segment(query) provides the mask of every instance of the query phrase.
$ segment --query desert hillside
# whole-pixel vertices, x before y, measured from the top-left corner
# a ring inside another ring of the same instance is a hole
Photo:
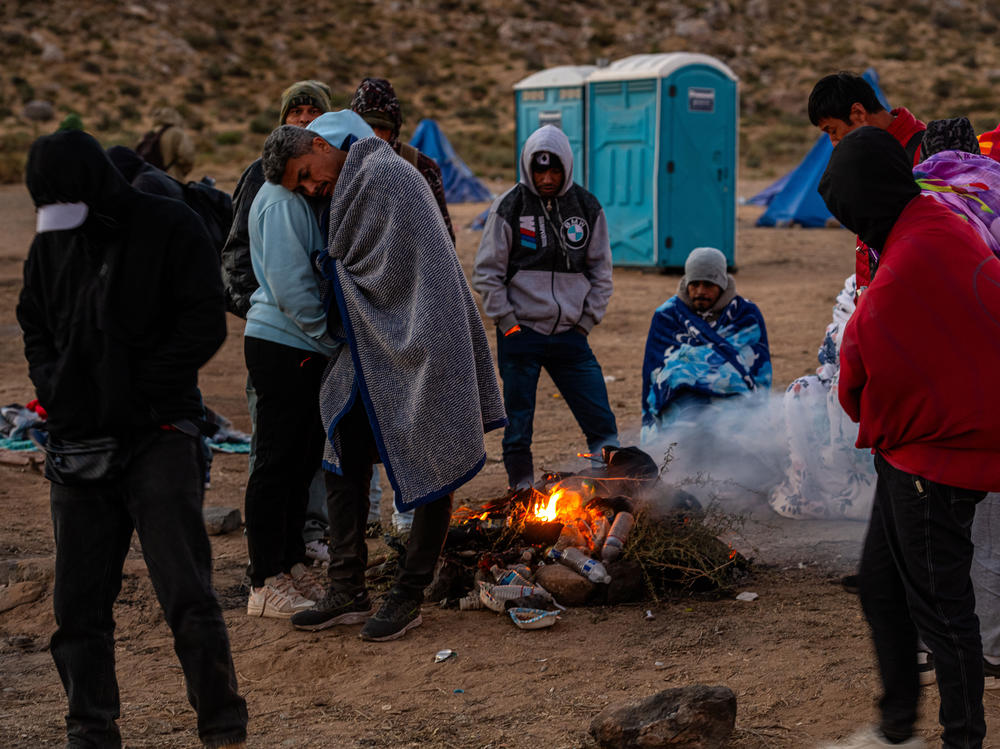
[[[134,144],[149,124],[150,109],[166,102],[180,109],[197,139],[200,170],[228,177],[256,153],[276,121],[279,92],[291,81],[310,77],[326,81],[335,93],[335,104],[345,106],[361,77],[372,74],[392,79],[404,105],[404,138],[422,117],[437,117],[462,156],[481,175],[509,179],[513,173],[513,83],[538,70],[561,64],[584,64],[647,52],[700,51],[721,58],[741,79],[741,167],[765,178],[794,163],[814,136],[804,111],[807,94],[818,77],[844,68],[858,72],[875,65],[890,103],[907,106],[925,120],[967,114],[980,131],[994,127],[1000,117],[1000,50],[996,43],[1000,19],[999,0],[871,0],[865,3],[793,0],[646,0],[633,3],[569,0],[315,0],[309,4],[239,3],[223,0],[172,0],[120,2],[109,0],[8,0],[0,5],[0,40],[4,52],[0,82],[0,181],[19,181],[26,148],[35,134],[54,128],[66,114],[74,111],[105,144]],[[25,103],[39,100],[53,104],[53,120],[37,123],[24,118]]]

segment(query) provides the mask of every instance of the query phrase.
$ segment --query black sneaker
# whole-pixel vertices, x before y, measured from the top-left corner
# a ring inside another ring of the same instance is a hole
[[[310,608],[294,614],[291,618],[292,625],[297,629],[311,631],[319,631],[340,624],[356,624],[364,622],[372,613],[373,609],[367,590],[356,594],[332,588],[327,590],[324,596]]]
[[[995,665],[984,659],[983,663],[984,669],[984,688],[988,690],[1000,688],[1000,665]]]
[[[392,640],[404,636],[406,632],[422,624],[421,611],[421,602],[406,596],[393,588],[388,594],[379,610],[366,622],[359,635],[362,640],[382,642]]]

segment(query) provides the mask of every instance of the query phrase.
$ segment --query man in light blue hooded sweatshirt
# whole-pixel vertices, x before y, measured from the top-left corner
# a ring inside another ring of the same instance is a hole
[[[532,486],[534,471],[530,447],[537,385],[541,369],[546,368],[584,433],[590,452],[599,453],[604,446],[618,446],[616,421],[610,407],[603,373],[586,339],[591,330],[602,319],[612,292],[612,261],[605,213],[595,197],[573,181],[573,155],[568,139],[560,129],[549,124],[535,131],[527,140],[520,156],[521,181],[492,204],[475,262],[472,286],[482,295],[484,311],[497,325],[497,354],[508,421],[503,440],[503,460],[512,490]]]
[[[329,358],[341,345],[328,334],[327,317],[311,257],[325,248],[325,237],[306,198],[266,180],[252,202],[248,223],[251,261],[259,288],[252,294],[245,332],[244,347],[249,376],[257,392],[255,465],[248,481],[245,502],[251,590],[247,615],[285,619],[308,608],[324,594],[324,584],[312,576],[302,533],[311,480],[321,463],[324,437],[318,402],[320,383]],[[373,131],[359,118],[353,118],[339,140],[371,136]]]

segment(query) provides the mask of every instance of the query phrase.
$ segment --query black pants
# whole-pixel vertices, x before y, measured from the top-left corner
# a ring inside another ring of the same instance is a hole
[[[263,586],[265,578],[290,570],[295,563],[306,563],[305,545],[302,535],[310,483],[322,459],[323,431],[319,412],[318,395],[326,360],[323,355],[247,336],[244,340],[245,355],[249,376],[256,393],[256,417],[254,427],[255,452],[253,468],[248,481],[245,499],[246,529],[250,562],[248,573],[253,587]]]
[[[197,712],[199,735],[208,747],[241,741],[246,733],[247,709],[239,694],[225,624],[211,584],[212,556],[203,521],[203,465],[197,440],[177,432],[163,432],[153,437],[131,462],[124,477],[110,483],[73,487],[51,484],[51,506],[56,545],[54,609],[58,628],[51,640],[51,651],[68,697],[67,733],[69,747],[120,747],[121,741],[116,721],[121,710],[115,668],[114,623],[112,607],[121,588],[123,563],[130,546],[133,529],[137,532],[154,589],[174,638],[174,646],[186,679],[188,699]]]
[[[939,721],[943,727],[942,744],[949,749],[980,749],[985,734],[982,651],[970,572],[973,550],[970,535],[976,505],[986,494],[947,486],[898,470],[876,454],[877,485],[872,514],[862,554],[860,573],[861,602],[872,633],[884,691],[880,702],[881,730],[891,741],[909,738],[916,720],[919,686],[915,656],[918,634],[933,653],[940,699]]]
[[[339,426],[343,448],[342,462],[343,476],[326,471],[327,500],[330,525],[330,561],[328,569],[331,587],[355,593],[364,589],[368,554],[365,532],[369,508],[369,493],[373,464],[379,460],[374,438],[363,403],[358,395],[352,408],[342,419]],[[394,585],[411,598],[422,602],[424,589],[432,582],[435,568],[446,538],[451,515],[452,494],[416,508],[404,559]]]

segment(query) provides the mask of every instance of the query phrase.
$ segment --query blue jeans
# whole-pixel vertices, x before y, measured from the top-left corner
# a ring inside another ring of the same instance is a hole
[[[133,532],[137,532],[154,589],[174,639],[174,646],[186,680],[188,699],[197,712],[199,735],[207,747],[239,742],[246,736],[247,709],[239,694],[225,624],[211,584],[212,556],[202,517],[203,481],[199,442],[178,432],[161,432],[147,436],[122,477],[114,481],[78,486],[51,485],[51,507],[56,545],[54,607],[57,630],[51,639],[51,651],[68,698],[67,731],[69,747],[121,747],[121,740],[116,721],[121,710],[116,676],[113,605],[122,586],[122,570]]]
[[[508,422],[502,442],[504,463],[510,487],[533,483],[534,476],[531,448],[537,384],[543,366],[552,379],[583,432],[590,452],[597,453],[606,445],[618,446],[616,421],[610,407],[603,373],[583,333],[572,330],[554,335],[543,335],[526,327],[519,332],[507,337],[497,330],[498,361]]]
[[[970,571],[973,555],[971,529],[977,504],[986,494],[944,485],[901,471],[877,454],[874,461],[878,475],[875,498],[860,565],[860,600],[870,626],[883,687],[880,703],[882,733],[895,742],[911,737],[917,713],[919,685],[915,655],[918,634],[933,654],[940,699],[939,721],[943,727],[942,742],[945,749],[980,749],[986,731],[983,703],[984,678],[982,649]]]

